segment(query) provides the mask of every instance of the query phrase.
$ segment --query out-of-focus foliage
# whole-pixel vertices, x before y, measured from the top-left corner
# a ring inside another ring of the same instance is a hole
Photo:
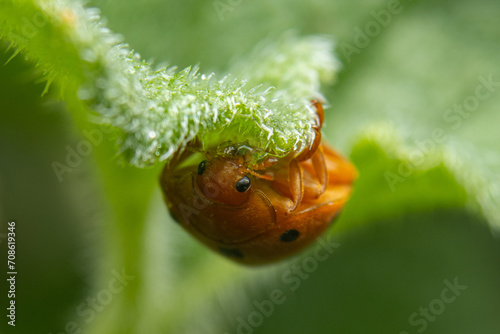
[[[300,34],[333,34],[343,66],[335,85],[321,91],[330,103],[323,135],[351,157],[361,173],[350,202],[327,236],[337,244],[326,260],[313,262],[317,244],[302,255],[279,264],[262,268],[243,268],[207,251],[188,237],[170,220],[155,188],[159,170],[143,171],[119,167],[113,159],[113,139],[106,135],[60,184],[50,164],[54,161],[65,163],[69,147],[75,149],[86,137],[82,130],[98,129],[78,117],[75,127],[70,116],[74,108],[39,97],[44,85],[35,85],[31,67],[18,57],[0,70],[0,187],[1,195],[0,220],[15,219],[19,225],[19,260],[18,333],[60,333],[71,320],[90,333],[234,333],[247,325],[255,333],[496,333],[500,331],[499,244],[489,230],[498,226],[499,171],[498,106],[500,101],[498,55],[500,2],[494,1],[401,1],[397,7],[390,1],[331,2],[278,1],[218,1],[230,6],[219,12],[211,1],[111,1],[93,2],[102,9],[109,26],[143,56],[183,67],[199,63],[204,72],[224,72],[244,56],[261,40],[294,29]],[[91,319],[78,314],[77,307],[107,287],[115,271],[124,268],[135,278]],[[456,281],[461,286],[452,302],[444,302],[442,290]],[[275,303],[272,312],[260,309],[277,289],[284,293],[280,303]],[[364,39],[359,34],[378,20],[384,23]],[[12,330],[2,323],[2,331]]]

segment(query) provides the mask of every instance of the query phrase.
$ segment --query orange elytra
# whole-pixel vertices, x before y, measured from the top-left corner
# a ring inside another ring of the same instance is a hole
[[[264,264],[285,258],[303,249],[314,241],[330,224],[344,206],[350,195],[353,183],[357,173],[353,165],[326,144],[321,142],[321,127],[324,115],[322,105],[318,102],[312,101],[317,110],[319,122],[314,129],[316,136],[312,146],[299,154],[293,152],[283,159],[271,157],[257,163],[250,162],[248,151],[244,155],[237,145],[233,145],[223,154],[214,155],[210,152],[206,152],[206,159],[197,159],[189,149],[178,155],[165,167],[161,176],[161,183],[165,201],[173,218],[187,231],[211,249],[231,259],[244,264]]]

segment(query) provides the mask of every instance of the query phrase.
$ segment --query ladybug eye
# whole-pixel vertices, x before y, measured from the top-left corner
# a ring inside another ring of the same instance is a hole
[[[206,166],[207,160],[205,160],[201,162],[198,167],[198,175],[202,175],[204,172],[206,168]]]
[[[250,186],[250,179],[246,176],[245,176],[239,180],[236,184],[236,190],[240,192],[245,192]]]

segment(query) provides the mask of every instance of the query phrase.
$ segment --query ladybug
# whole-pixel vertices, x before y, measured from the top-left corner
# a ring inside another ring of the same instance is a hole
[[[283,158],[269,157],[262,162],[253,163],[248,150],[244,155],[245,145],[233,145],[218,155],[207,153],[205,159],[196,158],[196,154],[186,151],[176,157],[164,169],[160,179],[165,201],[173,218],[187,231],[211,249],[239,263],[253,265],[269,263],[288,257],[309,245],[326,229],[342,209],[350,195],[353,183],[357,173],[353,165],[321,140],[320,130],[324,117],[322,105],[318,102],[312,101],[317,110],[319,122],[314,128],[316,136],[312,146],[298,155],[294,152]]]

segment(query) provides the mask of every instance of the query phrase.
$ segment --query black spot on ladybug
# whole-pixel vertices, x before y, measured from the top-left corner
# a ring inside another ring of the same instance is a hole
[[[199,164],[198,169],[198,175],[202,175],[204,172],[206,168],[207,160],[204,160]]]
[[[280,236],[280,241],[285,242],[290,242],[294,241],[299,237],[300,233],[298,230],[293,229],[289,229]]]
[[[237,249],[230,249],[222,247],[219,247],[220,251],[225,255],[231,257],[240,258],[240,259],[244,257],[243,253]]]
[[[246,176],[245,176],[237,182],[236,187],[237,191],[241,192],[245,192],[250,186],[250,179]]]

